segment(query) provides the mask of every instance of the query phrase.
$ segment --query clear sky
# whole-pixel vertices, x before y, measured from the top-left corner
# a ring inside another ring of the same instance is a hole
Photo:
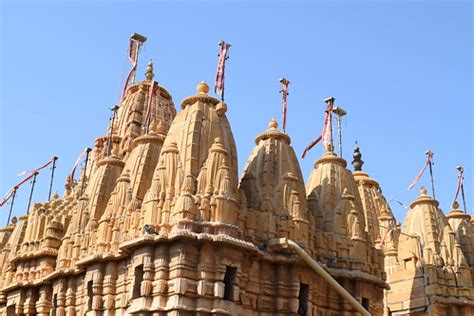
[[[255,136],[267,128],[268,121],[274,116],[281,122],[281,100],[279,78],[285,76],[292,82],[290,88],[287,131],[298,156],[321,131],[325,106],[322,100],[331,95],[349,113],[343,120],[344,158],[351,160],[355,139],[359,142],[365,163],[363,169],[380,182],[387,199],[398,199],[407,204],[416,198],[420,185],[430,186],[427,172],[413,191],[406,188],[424,164],[426,149],[434,151],[436,195],[443,211],[449,211],[456,187],[456,166],[461,163],[465,169],[465,185],[469,213],[474,207],[473,152],[472,5],[470,1],[339,1],[331,2],[287,1],[245,1],[240,2],[208,1],[153,2],[149,1],[112,2],[108,1],[47,2],[1,1],[0,116],[0,195],[21,179],[16,172],[38,167],[55,154],[58,158],[54,190],[62,194],[66,177],[79,153],[86,146],[92,147],[94,139],[106,131],[110,107],[117,103],[129,65],[126,56],[129,34],[137,32],[149,37],[140,59],[138,78],[143,79],[147,61],[152,58],[155,64],[155,79],[170,91],[178,110],[181,99],[195,93],[195,86],[203,79],[212,85],[215,74],[219,40],[224,39],[232,44],[226,70],[226,102],[229,108],[228,115],[238,147],[240,172],[254,144]],[[46,168],[39,176],[33,202],[44,201],[47,197],[50,171]],[[300,162],[305,180],[322,152],[322,146],[318,145]],[[27,183],[19,192],[14,209],[17,216],[26,211],[30,187]],[[403,221],[405,212],[399,205],[392,203],[397,219]],[[5,224],[9,206],[0,209],[0,226]]]

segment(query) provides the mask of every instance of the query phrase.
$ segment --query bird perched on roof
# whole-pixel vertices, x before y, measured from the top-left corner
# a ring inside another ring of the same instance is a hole
[[[155,231],[156,230],[152,227],[154,226],[149,225],[145,225],[144,227],[144,231],[149,234],[152,235],[159,235],[159,233]]]

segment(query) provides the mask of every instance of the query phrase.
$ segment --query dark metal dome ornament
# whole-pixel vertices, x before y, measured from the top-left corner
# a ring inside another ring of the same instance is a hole
[[[360,158],[362,158],[362,154],[360,153],[360,149],[358,145],[357,140],[355,143],[355,147],[354,151],[352,164],[354,168],[355,171],[362,171],[362,167],[364,163],[364,161]]]

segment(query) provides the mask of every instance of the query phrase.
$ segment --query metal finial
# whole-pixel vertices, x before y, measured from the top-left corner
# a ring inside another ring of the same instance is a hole
[[[362,158],[362,154],[360,153],[360,149],[358,145],[357,140],[355,143],[355,147],[354,151],[352,164],[354,168],[355,171],[362,171],[362,167],[364,163],[364,161],[360,158]]]
[[[145,75],[146,76],[146,80],[151,80],[149,81],[153,80],[154,76],[153,67],[153,62],[150,58],[149,64],[148,62],[147,69]]]

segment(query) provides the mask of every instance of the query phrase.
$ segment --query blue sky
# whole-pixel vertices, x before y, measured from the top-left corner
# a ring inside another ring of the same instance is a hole
[[[274,116],[281,122],[281,100],[279,78],[285,76],[291,80],[287,129],[298,157],[308,143],[320,133],[324,114],[324,99],[330,95],[349,113],[343,120],[344,158],[351,160],[355,139],[359,142],[365,163],[363,169],[380,182],[387,199],[398,199],[407,204],[416,198],[420,184],[429,187],[429,177],[426,173],[415,190],[408,191],[407,187],[423,165],[427,148],[434,152],[436,196],[445,212],[449,210],[456,187],[456,165],[464,165],[468,210],[472,213],[474,203],[473,154],[472,4],[467,1],[430,2],[426,1],[338,1],[334,2],[284,1],[225,2],[221,1],[181,2],[122,1],[46,2],[2,1],[0,5],[1,45],[0,74],[0,195],[21,179],[16,172],[40,166],[54,154],[59,157],[54,189],[62,194],[65,179],[79,153],[106,130],[110,107],[117,102],[129,66],[126,55],[129,34],[138,32],[147,36],[148,40],[141,55],[138,77],[143,79],[147,61],[152,58],[155,64],[155,79],[169,90],[177,108],[184,97],[194,94],[196,85],[203,79],[212,85],[215,74],[219,40],[224,39],[232,44],[226,71],[226,102],[229,108],[228,115],[238,147],[240,171],[254,145],[255,136],[267,128],[268,121]],[[50,170],[45,170],[39,174],[33,201],[39,202],[47,198]],[[320,144],[300,162],[305,180],[322,152]],[[25,185],[19,192],[13,213],[18,216],[26,211],[30,185]],[[395,203],[391,205],[399,220],[403,220],[405,211]],[[0,209],[0,226],[5,224],[9,205]]]

